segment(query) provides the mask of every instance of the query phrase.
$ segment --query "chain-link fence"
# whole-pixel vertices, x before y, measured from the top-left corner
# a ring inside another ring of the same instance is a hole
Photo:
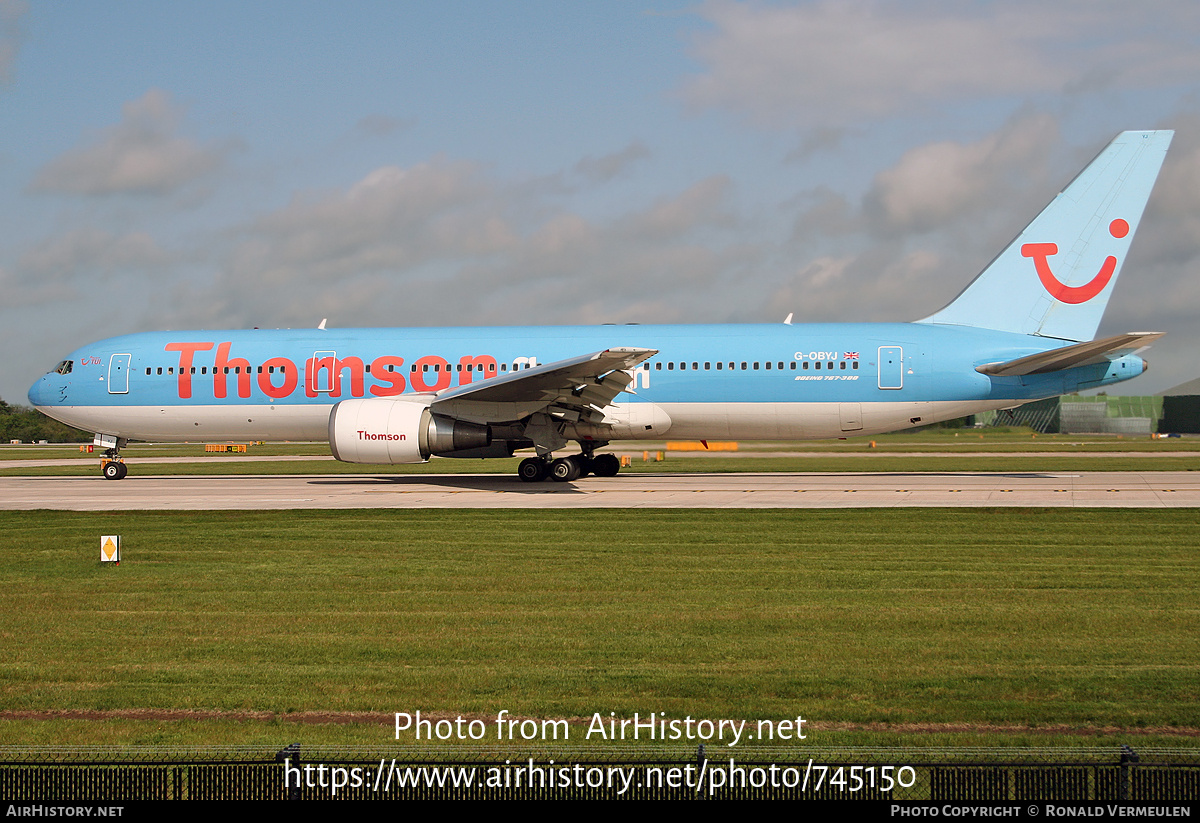
[[[412,746],[390,749],[304,749],[295,745],[276,751],[252,748],[190,749],[64,749],[29,747],[0,748],[0,796],[7,802],[111,802],[149,800],[256,799],[733,799],[759,798],[977,802],[1041,801],[1192,802],[1200,798],[1200,749],[1131,748],[843,748],[638,748],[620,752],[573,747],[498,751]]]

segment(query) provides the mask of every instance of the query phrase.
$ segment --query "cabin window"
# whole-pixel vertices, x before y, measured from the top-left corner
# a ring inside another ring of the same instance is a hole
[[[72,370],[73,364],[73,360],[64,360],[59,363],[52,371],[62,375],[70,374]]]
[[[163,371],[162,367],[157,367],[157,375],[162,375]]]
[[[709,361],[704,362],[704,370],[709,370],[711,369],[711,365]]]
[[[147,367],[146,370],[146,375],[151,375],[152,371],[153,370],[149,367]]]
[[[692,365],[692,369],[694,370],[698,370],[699,366],[698,367],[698,362],[693,362]]]
[[[741,370],[746,370],[748,366],[748,365],[746,361],[742,361],[741,364]]]
[[[675,362],[672,361],[668,362],[668,370],[674,370],[674,363]]]
[[[655,370],[661,370],[662,368],[662,363],[660,362],[656,362],[655,365]]]
[[[802,369],[804,370],[808,370],[810,368],[809,361],[804,361],[802,365]]]
[[[717,371],[718,370],[722,370],[723,366],[723,362],[719,361],[716,364]]]
[[[857,361],[853,361],[852,368],[855,370],[857,370],[859,366],[859,362],[856,360]]]
[[[759,363],[760,362],[756,361],[753,364],[753,370],[758,370],[759,368]]]
[[[790,369],[792,370],[796,370],[797,366],[796,361],[794,361],[796,360],[790,361]]]
[[[840,361],[840,363],[839,367],[841,370],[845,370],[846,366],[846,361],[842,360],[844,361]]]
[[[770,361],[766,361],[765,363],[765,367],[768,371],[769,370],[773,367]]]

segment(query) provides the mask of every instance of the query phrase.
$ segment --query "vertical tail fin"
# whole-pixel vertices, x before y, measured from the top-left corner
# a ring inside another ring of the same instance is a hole
[[[986,267],[954,301],[940,311],[919,322],[970,326],[1078,341],[1093,339],[1170,143],[1173,131],[1122,132]]]

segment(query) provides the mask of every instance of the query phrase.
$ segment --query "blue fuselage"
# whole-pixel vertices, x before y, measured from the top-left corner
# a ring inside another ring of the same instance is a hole
[[[236,408],[279,410],[303,406],[320,415],[339,400],[431,394],[609,347],[636,346],[659,352],[639,366],[622,404],[650,403],[665,408],[678,425],[675,435],[704,436],[704,416],[716,408],[711,437],[823,437],[847,432],[865,434],[918,418],[920,424],[1117,382],[1141,374],[1144,361],[1133,355],[1051,373],[1013,377],[987,376],[976,368],[1064,346],[1066,341],[948,324],[854,324],[439,328],[314,330],[190,331],[134,334],[100,341],[73,352],[61,368],[40,378],[29,391],[30,402],[50,415],[77,426],[133,439],[200,439],[218,434],[204,424],[205,414],[224,421],[220,436],[297,437],[293,417],[258,415],[262,423],[226,432]],[[858,403],[868,423],[856,428],[802,425],[807,406]],[[794,415],[798,421],[738,432],[736,406],[772,406],[774,417]],[[876,425],[869,425],[871,406],[902,411],[884,414]]]

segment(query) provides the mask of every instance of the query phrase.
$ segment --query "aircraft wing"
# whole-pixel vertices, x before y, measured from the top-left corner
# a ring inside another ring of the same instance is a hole
[[[593,353],[517,371],[440,392],[430,408],[434,411],[469,420],[493,421],[518,419],[538,411],[546,411],[559,419],[601,421],[602,411],[634,380],[628,372],[656,354],[659,350],[630,347],[616,347]]]
[[[1044,373],[1101,362],[1111,355],[1120,356],[1146,348],[1165,334],[1158,332],[1135,332],[1071,345],[1005,362],[984,364],[976,368],[979,373],[995,376],[1018,376]]]

